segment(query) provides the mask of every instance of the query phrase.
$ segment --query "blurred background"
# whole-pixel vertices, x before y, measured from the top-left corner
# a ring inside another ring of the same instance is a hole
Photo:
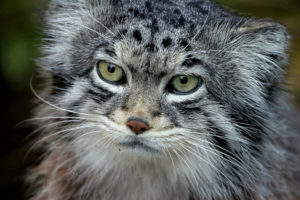
[[[30,154],[27,156],[28,149],[26,145],[29,141],[28,136],[32,130],[31,126],[16,125],[31,116],[31,111],[34,106],[34,98],[29,85],[31,76],[35,73],[36,67],[33,60],[39,55],[38,48],[40,44],[40,33],[42,28],[41,21],[41,13],[45,6],[46,0],[0,0],[0,23],[1,27],[0,34],[0,86],[1,90],[0,107],[1,124],[0,133],[0,199],[22,200],[25,188],[23,184],[24,175],[29,166],[36,160],[34,156]],[[215,0],[227,8],[247,16],[269,17],[285,25],[292,36],[290,55],[290,63],[287,75],[288,80],[287,85],[291,93],[295,96],[294,102],[299,109],[300,103],[300,0]]]

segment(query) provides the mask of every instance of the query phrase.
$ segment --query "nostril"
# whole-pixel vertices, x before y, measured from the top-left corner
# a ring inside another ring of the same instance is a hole
[[[141,129],[139,130],[143,132],[147,130],[145,128],[141,128]]]
[[[143,133],[151,128],[149,127],[147,122],[143,120],[138,118],[133,118],[135,119],[131,119],[126,123],[127,127],[131,129],[134,133],[139,134]]]

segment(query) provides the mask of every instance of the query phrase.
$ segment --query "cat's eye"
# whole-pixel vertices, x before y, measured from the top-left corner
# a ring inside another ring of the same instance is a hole
[[[109,83],[118,85],[120,84],[124,84],[126,81],[125,73],[121,67],[111,63],[104,61],[99,61],[97,65],[97,72],[101,79]]]
[[[201,78],[196,76],[192,76],[180,75],[173,77],[173,78],[169,84],[168,87],[169,92],[176,93],[174,94],[184,95],[189,94],[194,92],[201,86],[203,82]]]

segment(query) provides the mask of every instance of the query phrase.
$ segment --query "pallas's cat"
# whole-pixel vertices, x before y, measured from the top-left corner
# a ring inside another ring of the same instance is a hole
[[[31,198],[35,200],[176,200],[297,200],[295,176],[297,156],[289,142],[296,142],[297,132],[290,124],[293,115],[282,87],[287,59],[286,53],[289,37],[284,27],[270,20],[241,17],[230,13],[214,3],[206,0],[166,0],[162,1],[126,0],[51,0],[45,16],[46,29],[45,44],[42,49],[43,55],[39,62],[45,83],[44,90],[35,93],[41,102],[36,110],[37,124],[40,136],[36,143],[45,153],[40,164],[30,172],[29,179],[34,189]]]

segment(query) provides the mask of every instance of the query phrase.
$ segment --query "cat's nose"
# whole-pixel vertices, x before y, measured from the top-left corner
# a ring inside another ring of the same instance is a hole
[[[126,124],[134,133],[138,135],[139,134],[141,134],[150,129],[149,124],[146,120],[138,118],[132,118],[128,120]]]

